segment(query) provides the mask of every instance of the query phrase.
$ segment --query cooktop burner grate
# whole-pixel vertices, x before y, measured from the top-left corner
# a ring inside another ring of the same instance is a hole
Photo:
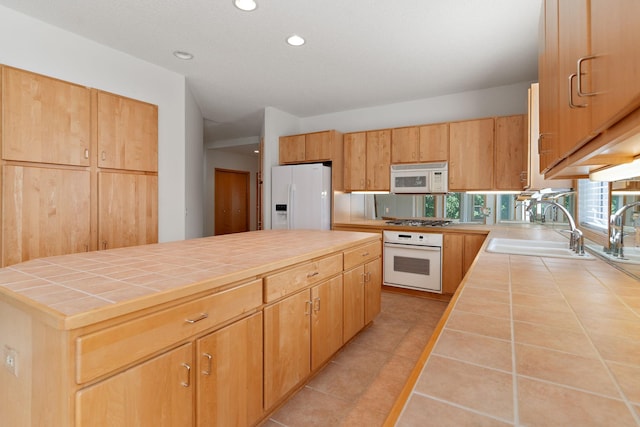
[[[387,225],[412,226],[420,226],[424,227],[431,226],[445,226],[451,223],[451,220],[439,219],[398,219],[394,220],[385,221]]]

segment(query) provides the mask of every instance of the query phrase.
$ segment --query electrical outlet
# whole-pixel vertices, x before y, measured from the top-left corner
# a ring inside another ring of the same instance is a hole
[[[18,355],[16,350],[5,345],[4,348],[3,355],[4,365],[7,370],[12,374],[17,377],[18,375]]]

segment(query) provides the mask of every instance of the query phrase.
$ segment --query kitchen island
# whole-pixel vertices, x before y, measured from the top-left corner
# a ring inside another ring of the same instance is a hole
[[[345,343],[343,328],[354,334],[372,320],[380,309],[380,234],[354,232],[265,230],[190,240],[38,259],[0,269],[0,347],[5,365],[0,370],[0,413],[6,426],[51,425],[69,426],[104,425],[192,425],[253,425],[297,389]]]

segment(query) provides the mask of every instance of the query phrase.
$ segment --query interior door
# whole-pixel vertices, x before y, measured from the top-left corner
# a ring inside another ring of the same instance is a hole
[[[215,194],[215,235],[225,234],[249,231],[249,216],[250,172],[219,169],[215,169],[215,184],[214,188]]]

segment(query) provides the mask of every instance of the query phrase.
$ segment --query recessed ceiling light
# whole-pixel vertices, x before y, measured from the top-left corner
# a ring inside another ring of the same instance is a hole
[[[292,46],[300,46],[304,44],[305,43],[305,39],[298,35],[293,35],[287,38],[287,43]]]
[[[173,54],[176,57],[182,60],[190,60],[194,58],[194,55],[188,52],[182,51],[174,51]]]
[[[257,5],[255,1],[253,0],[234,0],[234,5],[239,9],[245,11],[252,11],[256,9]]]
[[[259,153],[259,150],[254,150],[253,152],[257,154]]]

